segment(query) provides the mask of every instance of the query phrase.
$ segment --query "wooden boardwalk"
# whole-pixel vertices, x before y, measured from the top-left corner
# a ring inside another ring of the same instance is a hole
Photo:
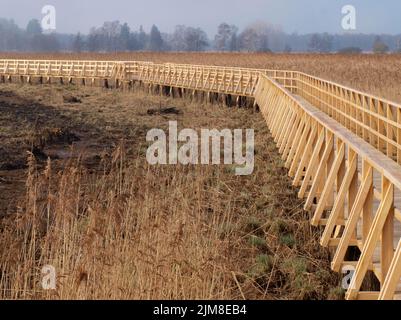
[[[393,248],[396,248],[401,238],[401,189],[394,189],[394,214],[396,218],[394,221]],[[379,172],[375,170],[373,173],[373,191],[377,195],[373,197],[372,208],[372,212],[377,212],[379,208],[381,195],[380,196],[382,185],[382,178]],[[382,279],[381,251],[382,253],[380,240],[375,249],[371,260],[372,263],[368,270],[372,270],[378,279]],[[355,234],[355,238],[358,249],[362,252],[364,243],[363,240],[364,236],[363,235],[364,231],[363,222],[360,218],[357,224]],[[362,181],[363,163],[362,158],[358,158],[357,168],[356,169],[358,173],[358,183],[360,184]],[[401,301],[401,278],[395,292],[394,298]],[[356,266],[356,262],[352,261],[345,261],[342,263],[344,267],[350,266],[353,270]],[[350,208],[347,197],[344,202],[344,211],[349,214]],[[338,195],[338,191],[340,188],[337,184],[333,191],[333,198],[335,199]],[[301,102],[312,107],[309,103],[299,96],[294,96]],[[346,162],[350,161],[347,152],[344,157]],[[326,224],[327,219],[324,219],[322,225]],[[337,147],[335,144],[334,149],[337,153]],[[345,215],[345,219],[348,219],[348,215]],[[345,222],[341,224],[345,226]]]
[[[232,68],[212,66],[169,64],[157,64],[150,62],[19,60],[0,60],[0,82],[17,81],[47,83],[72,83],[82,85],[96,85],[133,90],[138,84],[149,91],[163,94],[200,95],[210,102],[218,100],[230,105],[253,105],[260,109],[273,136],[295,186],[299,188],[299,197],[305,199],[305,209],[311,211],[311,224],[322,229],[321,246],[330,247],[333,253],[332,269],[338,272],[351,269],[354,273],[346,294],[346,299],[379,299],[384,300],[401,299],[401,105],[297,71]],[[379,288],[366,286],[370,273],[376,276]]]

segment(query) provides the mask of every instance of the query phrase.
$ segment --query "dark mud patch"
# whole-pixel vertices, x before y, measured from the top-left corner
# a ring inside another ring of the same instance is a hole
[[[168,107],[166,108],[156,108],[148,109],[147,112],[148,115],[179,115],[183,112],[175,107]]]
[[[64,94],[63,99],[64,103],[73,103],[71,104],[78,103],[82,103],[82,100],[79,98],[75,96],[65,95]]]
[[[41,103],[29,97],[22,96],[13,91],[0,90],[0,217],[15,212],[18,201],[24,194],[27,169],[27,158],[30,153],[34,155],[39,167],[44,166],[48,158],[54,160],[53,165],[55,169],[62,168],[63,163],[57,159],[65,159],[72,154],[68,151],[74,143],[78,143],[86,135],[79,132],[83,127],[91,133],[99,129],[83,124],[79,112],[74,110],[70,111]],[[52,150],[58,150],[58,152],[49,152]]]
[[[26,162],[27,161],[23,160],[19,159],[21,160],[15,160],[12,162],[8,162],[0,163],[0,171],[8,171],[24,169],[27,167]],[[1,184],[1,180],[0,182]]]
[[[35,135],[34,146],[42,149],[48,145],[68,144],[69,145],[73,143],[81,140],[76,133],[72,132],[67,127],[66,129],[60,128],[47,128],[42,130]]]
[[[57,92],[49,99],[38,101],[41,96],[46,97],[47,89],[38,87],[35,96],[19,87],[12,90],[0,89],[0,216],[16,213],[18,201],[25,193],[25,184],[27,172],[27,159],[29,154],[34,154],[38,169],[44,168],[48,159],[52,159],[52,170],[56,172],[63,169],[67,161],[79,158],[79,162],[90,172],[95,173],[103,169],[101,165],[104,153],[114,149],[123,137],[131,149],[135,147],[137,141],[143,139],[147,128],[145,124],[133,124],[129,117],[121,113],[117,118],[110,110],[110,116],[100,115],[95,111],[98,107],[97,102],[90,99],[77,107],[72,105],[82,98],[86,94],[73,94],[62,91],[65,100],[72,103],[60,102]],[[99,95],[95,90],[91,97]],[[107,93],[102,93],[107,98]]]

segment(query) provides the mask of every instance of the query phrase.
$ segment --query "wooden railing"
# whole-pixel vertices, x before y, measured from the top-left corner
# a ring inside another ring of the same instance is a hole
[[[355,273],[347,293],[347,299],[392,299],[399,288],[401,273],[401,245],[399,232],[401,217],[398,199],[401,193],[401,169],[399,165],[359,137],[348,130],[326,114],[303,100],[291,94],[283,87],[267,76],[261,76],[255,95],[257,101],[286,164],[294,185],[300,188],[299,196],[306,199],[305,209],[313,211],[312,225],[325,227],[320,244],[336,248],[332,264],[333,270],[340,272],[343,268],[354,267]],[[375,273],[381,284],[380,291],[361,291],[362,283],[369,269]],[[346,261],[346,252],[351,247],[358,247],[362,253],[357,261]],[[394,251],[394,240],[399,244]]]
[[[135,79],[156,84],[185,88],[195,90],[208,91],[236,95],[253,97],[256,86],[260,75],[265,74],[282,84],[291,91],[295,89],[295,79],[293,71],[270,70],[243,68],[237,68],[199,65],[169,64],[158,64],[135,62],[137,69],[131,68],[129,70],[136,70],[130,74]]]
[[[313,211],[312,225],[323,227],[321,245],[335,249],[332,266],[335,271],[341,271],[345,268],[355,268],[355,274],[347,293],[347,299],[391,299],[398,296],[401,273],[401,137],[401,107],[394,103],[327,81],[297,71],[288,71],[177,64],[160,64],[134,61],[122,62],[23,60],[0,60],[0,73],[1,77],[54,77],[74,79],[112,79],[131,84],[138,81],[145,84],[248,97],[255,100],[267,122],[295,186],[299,188],[299,197],[305,198],[305,209]],[[363,281],[368,271],[372,271],[380,282],[380,290],[365,290]],[[354,261],[347,261],[347,251],[353,247],[359,248],[361,255]]]
[[[139,64],[137,73],[133,75],[136,79],[154,84],[170,86],[196,90],[208,91],[229,94],[247,96],[253,96],[255,87],[259,78],[260,71],[223,68],[199,66],[187,66],[167,64]]]
[[[184,88],[188,89],[215,92],[240,96],[253,97],[260,74],[267,74],[293,92],[295,88],[295,79],[293,71],[270,70],[193,65],[169,64],[157,64],[149,62],[83,61],[31,60],[0,60],[0,73],[8,76],[45,77],[64,77],[72,79],[80,78],[117,79],[122,82],[140,81],[151,84]]]
[[[400,164],[401,164],[401,105],[359,91],[303,73],[299,72],[295,74],[296,80],[297,94],[303,97],[316,107],[323,111],[345,127]]]
[[[125,79],[126,74],[125,69],[125,64],[120,62],[108,61],[72,61],[42,60],[0,60],[0,74],[11,76],[21,76],[32,77],[37,76],[44,77],[89,78],[114,78]]]

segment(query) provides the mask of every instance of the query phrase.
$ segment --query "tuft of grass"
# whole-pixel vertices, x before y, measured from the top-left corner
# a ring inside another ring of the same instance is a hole
[[[263,197],[261,197],[255,201],[255,203],[257,210],[261,210],[265,208],[268,204],[268,201]]]
[[[284,260],[282,264],[284,270],[286,270],[288,274],[303,275],[307,273],[308,267],[308,262],[305,258],[297,256],[293,257],[291,257]]]
[[[254,235],[250,235],[248,239],[249,244],[254,247],[261,248],[265,248],[267,244],[266,240],[258,236]]]
[[[262,224],[262,223],[259,218],[254,216],[249,216],[246,221],[245,230],[248,232],[253,232],[261,228]]]
[[[237,227],[236,225],[228,222],[226,223],[222,223],[220,226],[219,230],[220,238],[223,239],[227,238],[228,237],[234,233],[236,231]]]
[[[266,270],[266,271],[270,271],[273,266],[274,261],[274,257],[272,255],[262,254],[258,256],[257,255],[256,262],[259,264],[264,266]]]
[[[277,236],[279,236],[283,234],[283,233],[287,233],[290,229],[290,227],[287,221],[281,218],[276,218],[278,219],[274,219],[274,220],[271,224],[271,226],[270,231]]]
[[[328,295],[328,300],[343,300],[345,299],[345,295],[346,291],[342,288],[340,287],[330,288]]]
[[[256,256],[256,260],[255,262],[248,271],[247,274],[249,277],[256,280],[266,276],[271,272],[273,265],[274,261],[274,257],[270,255],[263,254]]]
[[[291,248],[293,248],[295,246],[296,242],[295,238],[293,234],[284,234],[279,236],[279,243],[282,245],[287,246]]]
[[[236,172],[237,166],[235,165],[225,165],[224,168],[224,172],[228,174],[235,174]]]

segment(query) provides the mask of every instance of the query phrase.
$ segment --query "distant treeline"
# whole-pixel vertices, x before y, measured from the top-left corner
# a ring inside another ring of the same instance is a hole
[[[19,27],[14,21],[0,18],[0,51],[54,52],[59,51],[83,52],[144,51],[234,51],[257,52],[319,52],[323,53],[334,52],[352,53],[369,52],[385,53],[390,51],[395,52],[401,52],[401,35],[382,35],[349,33],[332,35],[327,33],[319,34],[286,34],[278,28],[264,23],[255,23],[242,30],[235,26],[224,23],[219,25],[215,36],[211,39],[202,29],[180,25],[176,27],[174,33],[162,33],[155,24],[148,33],[141,26],[138,31],[132,30],[127,23],[122,24],[118,21],[106,22],[100,27],[92,28],[87,35],[79,34],[64,34],[43,32],[39,21],[34,19],[30,21],[25,29]]]

